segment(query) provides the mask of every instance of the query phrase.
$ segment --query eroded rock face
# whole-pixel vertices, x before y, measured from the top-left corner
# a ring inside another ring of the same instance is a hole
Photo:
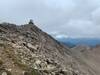
[[[71,51],[66,47],[64,46],[60,43],[55,40],[50,36],[46,33],[44,32],[33,24],[28,24],[19,26],[12,24],[6,23],[8,24],[3,23],[5,24],[0,24],[0,60],[3,62],[0,62],[1,66],[0,64],[1,67],[5,67],[5,69],[10,71],[12,75],[94,75],[87,70],[85,70],[83,66],[82,67],[78,61],[73,58]],[[3,74],[6,74],[4,71]]]

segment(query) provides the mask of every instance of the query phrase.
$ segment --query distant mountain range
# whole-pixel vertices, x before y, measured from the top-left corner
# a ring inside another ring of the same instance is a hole
[[[100,39],[98,38],[59,38],[61,39],[56,39],[59,41],[70,47],[73,47],[77,45],[84,45],[94,47],[97,45],[100,45]]]

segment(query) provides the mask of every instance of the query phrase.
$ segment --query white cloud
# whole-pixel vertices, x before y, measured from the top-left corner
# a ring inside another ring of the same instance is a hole
[[[100,8],[98,8],[91,13],[92,17],[92,19],[96,24],[100,24]]]
[[[100,13],[100,0],[0,0],[0,20],[2,21],[13,22],[18,24],[22,24],[26,21],[31,18],[33,18],[36,24],[45,31],[51,34],[51,32],[56,33],[57,33],[56,36],[61,37],[93,37],[100,38]],[[53,35],[54,37],[54,34],[52,34]]]
[[[68,10],[68,12],[73,9],[76,5],[72,0],[45,0],[46,5],[53,9],[61,9],[62,11],[65,10],[65,11]],[[69,8],[70,6],[70,10]]]
[[[99,33],[96,31],[100,31],[99,28],[100,30],[100,26],[96,26],[92,21],[84,20],[73,20],[69,21],[69,22],[66,29],[68,30],[68,35],[74,37],[99,37]],[[98,35],[97,36],[97,34],[98,34]]]

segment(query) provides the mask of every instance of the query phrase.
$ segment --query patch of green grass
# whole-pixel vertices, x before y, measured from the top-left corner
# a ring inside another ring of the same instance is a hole
[[[21,68],[25,70],[25,68],[26,70],[28,66],[27,65],[22,63],[16,59],[13,59],[14,63],[20,67]]]
[[[38,71],[37,73],[36,70],[33,69],[32,71],[32,75],[39,75]]]
[[[13,49],[10,47],[6,45],[5,49],[4,49],[7,54],[9,58],[11,58],[15,65],[19,66],[20,68],[26,71],[24,75],[40,75],[38,71],[33,68],[29,69],[31,68],[26,64],[23,64],[21,61],[21,59],[17,57],[14,53]]]
[[[23,74],[26,75],[40,75],[38,71],[34,69],[29,69]]]
[[[18,66],[24,70],[28,68],[28,66],[27,65],[22,63],[20,58],[17,57],[14,53],[13,49],[11,47],[7,46],[5,49],[6,54],[7,52],[8,58],[13,59],[11,60],[15,63],[14,64]]]
[[[4,64],[3,63],[2,59],[1,61],[0,59],[0,65]]]
[[[6,46],[2,43],[0,43],[0,47],[3,47]]]

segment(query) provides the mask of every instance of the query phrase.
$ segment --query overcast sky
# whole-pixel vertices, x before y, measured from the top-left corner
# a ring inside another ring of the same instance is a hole
[[[37,26],[38,26],[43,30],[56,37],[56,38],[60,38],[65,37],[65,38],[70,37],[80,37],[85,38],[89,37],[92,38],[100,38],[100,0],[0,0],[0,22],[9,22],[18,24],[22,24],[27,23],[27,22],[29,19],[33,19]]]

